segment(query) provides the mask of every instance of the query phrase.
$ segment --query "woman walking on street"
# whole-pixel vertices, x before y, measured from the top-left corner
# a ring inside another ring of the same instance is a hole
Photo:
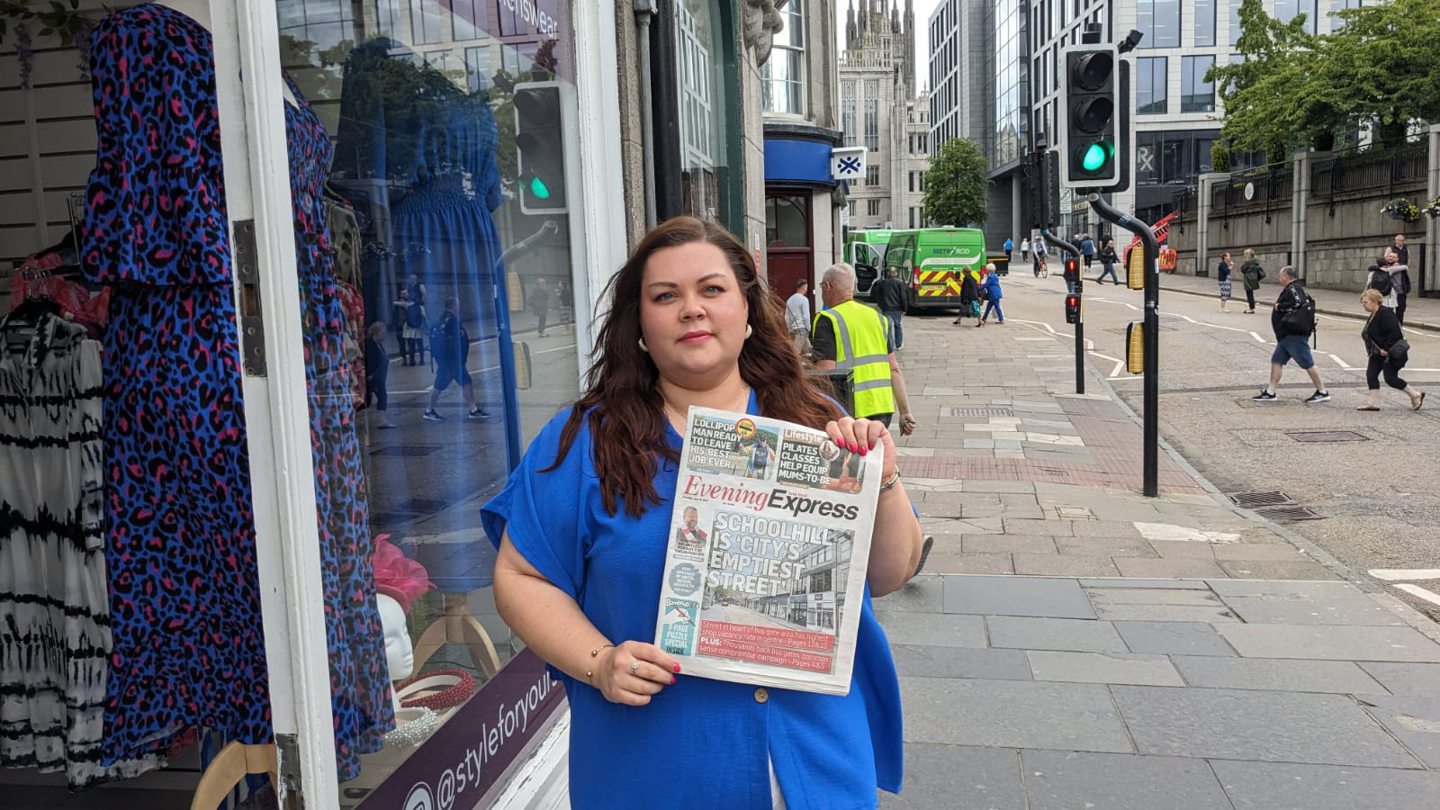
[[[1410,279],[1407,265],[1401,262],[1398,253],[1391,247],[1385,251],[1385,265],[1382,269],[1389,274],[1396,303],[1394,308],[1394,312],[1400,324],[1404,323],[1408,294],[1410,290]]]
[[[979,309],[981,300],[973,269],[966,268],[962,273],[962,283],[960,299],[960,311],[957,317],[952,323],[958,326],[966,317],[974,317],[977,321],[976,326],[980,326],[979,315]]]
[[[1229,312],[1228,304],[1232,296],[1231,265],[1231,255],[1228,251],[1221,254],[1217,272],[1221,312]]]
[[[1240,269],[1247,300],[1247,314],[1253,314],[1255,310],[1255,291],[1259,289],[1260,283],[1265,276],[1265,272],[1257,260],[1253,249],[1246,248],[1242,255],[1244,259]]]
[[[897,471],[894,438],[882,422],[848,417],[807,378],[785,327],[780,302],[759,275],[748,247],[716,224],[679,216],[648,232],[610,283],[609,303],[582,398],[552,418],[536,437],[503,491],[482,508],[483,528],[499,549],[493,576],[497,610],[532,651],[558,671],[570,706],[569,773],[570,799],[576,810],[591,808],[875,808],[877,788],[899,792],[903,749],[901,696],[893,657],[870,600],[900,589],[914,574],[922,552],[923,535]],[[884,450],[864,592],[847,595],[858,623],[850,690],[842,697],[686,676],[676,659],[653,643],[688,407],[701,406],[778,418],[825,430],[833,442],[857,453]],[[660,764],[685,778],[655,778]]]
[[[1420,410],[1426,395],[1409,385],[1398,374],[1408,361],[1409,344],[1404,338],[1399,319],[1393,310],[1383,305],[1381,293],[1374,289],[1366,289],[1361,296],[1362,306],[1369,316],[1361,332],[1368,354],[1366,377],[1368,392],[1367,400],[1356,410],[1365,411],[1380,411],[1380,377],[1383,372],[1386,384],[1407,394],[1410,398],[1412,410]]]
[[[1000,303],[1003,295],[994,263],[986,265],[982,287],[985,300],[985,308],[978,325],[983,326],[987,321],[992,311],[997,315],[999,323],[1003,325],[1005,321],[1003,310]]]

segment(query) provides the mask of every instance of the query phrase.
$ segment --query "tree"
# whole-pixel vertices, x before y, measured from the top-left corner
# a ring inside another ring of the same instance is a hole
[[[1238,149],[1265,149],[1272,161],[1283,159],[1289,150],[1303,145],[1330,150],[1338,139],[1366,124],[1374,125],[1378,141],[1387,146],[1402,143],[1412,120],[1440,121],[1440,73],[1433,67],[1440,62],[1440,0],[1402,0],[1336,12],[1336,31],[1319,37],[1306,34],[1304,14],[1283,24],[1266,14],[1262,0],[1243,0],[1239,13],[1241,32],[1236,48],[1246,58],[1240,63],[1213,67],[1206,77],[1214,82],[1227,110],[1223,133]]]
[[[955,138],[945,142],[931,161],[931,165],[924,177],[925,188],[923,202],[926,218],[933,223],[960,226],[983,223],[987,216],[988,163],[976,143],[969,139]]]

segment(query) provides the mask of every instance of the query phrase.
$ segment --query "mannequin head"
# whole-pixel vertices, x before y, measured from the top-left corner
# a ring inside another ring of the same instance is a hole
[[[398,681],[407,678],[412,674],[414,666],[413,645],[407,629],[405,612],[400,604],[393,598],[384,594],[377,594],[377,605],[382,625],[387,664],[391,681]]]

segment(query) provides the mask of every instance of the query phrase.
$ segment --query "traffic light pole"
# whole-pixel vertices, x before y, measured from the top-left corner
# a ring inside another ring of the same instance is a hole
[[[1084,336],[1083,303],[1083,272],[1078,265],[1079,248],[1051,233],[1048,228],[1042,228],[1041,233],[1048,245],[1056,245],[1077,258],[1077,267],[1074,284],[1074,293],[1080,301],[1077,318],[1074,324],[1075,350],[1075,390],[1077,394],[1085,394],[1085,382],[1084,384],[1086,347]]]
[[[1148,497],[1158,497],[1158,367],[1159,333],[1158,305],[1159,281],[1156,262],[1159,245],[1150,226],[1113,207],[1098,194],[1091,193],[1088,198],[1092,207],[1103,220],[1139,236],[1143,249],[1144,295],[1143,362],[1143,494]]]

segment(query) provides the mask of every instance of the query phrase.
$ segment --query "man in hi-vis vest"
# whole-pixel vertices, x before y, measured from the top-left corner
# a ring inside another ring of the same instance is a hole
[[[889,427],[897,410],[901,416],[899,427],[902,435],[909,435],[917,426],[909,407],[900,365],[894,353],[895,345],[890,322],[876,310],[854,301],[855,273],[850,265],[838,262],[824,272],[820,286],[825,308],[815,315],[811,338],[814,358],[818,368],[850,370],[853,374],[854,417],[877,420]]]

